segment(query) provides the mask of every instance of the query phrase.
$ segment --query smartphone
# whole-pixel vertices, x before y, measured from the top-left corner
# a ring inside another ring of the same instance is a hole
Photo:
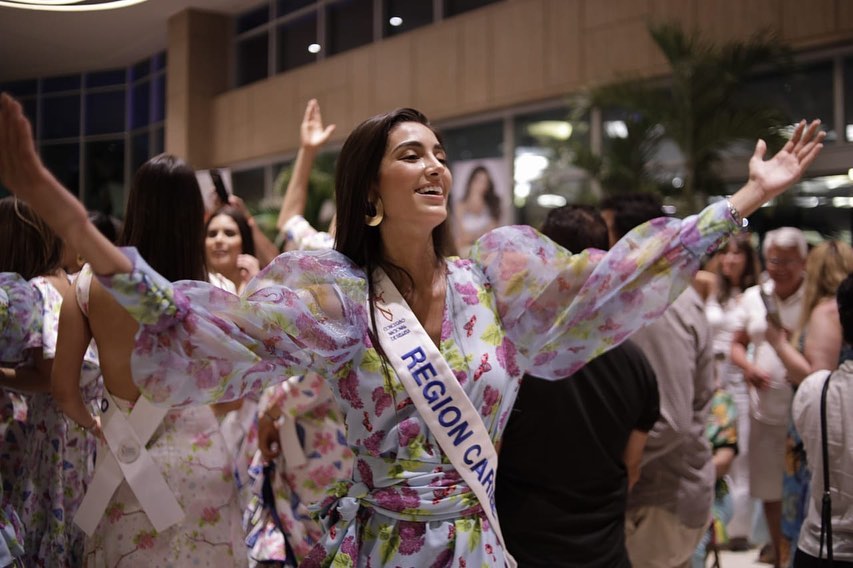
[[[223,180],[220,171],[216,169],[210,169],[209,174],[213,183],[216,194],[222,205],[227,205],[229,202],[229,196]]]
[[[778,303],[773,295],[768,293],[762,289],[760,293],[763,302],[765,306],[768,320],[772,322],[776,326],[782,328],[783,327],[780,317]]]

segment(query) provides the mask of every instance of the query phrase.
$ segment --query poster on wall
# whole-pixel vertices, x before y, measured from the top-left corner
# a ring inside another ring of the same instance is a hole
[[[460,256],[466,256],[472,244],[483,234],[496,227],[511,224],[515,221],[515,211],[512,205],[509,169],[505,160],[498,158],[479,159],[454,162],[452,166],[453,184],[451,195],[452,228]]]

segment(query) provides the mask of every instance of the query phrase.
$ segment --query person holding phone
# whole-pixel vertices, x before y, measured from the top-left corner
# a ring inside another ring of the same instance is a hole
[[[743,370],[745,380],[750,388],[750,425],[748,438],[750,493],[753,497],[762,501],[772,544],[772,558],[765,554],[765,560],[771,560],[778,567],[782,561],[782,483],[785,464],[785,446],[791,402],[793,393],[784,364],[766,338],[768,310],[761,296],[766,296],[771,307],[776,303],[781,326],[794,330],[800,317],[805,292],[804,273],[807,245],[802,231],[788,226],[766,233],[762,250],[770,280],[763,285],[753,286],[744,292],[731,349],[731,361]],[[755,348],[753,358],[747,357],[747,350],[751,343]]]

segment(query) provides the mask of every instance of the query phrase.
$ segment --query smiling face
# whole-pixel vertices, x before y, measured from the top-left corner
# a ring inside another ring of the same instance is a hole
[[[387,228],[421,227],[430,231],[447,218],[447,201],[452,181],[450,172],[446,166],[446,154],[432,130],[423,124],[412,122],[402,122],[389,133],[387,146],[379,170],[379,179],[373,193],[381,198],[386,216],[382,224]]]
[[[206,258],[208,267],[211,271],[218,272],[226,275],[234,271],[237,266],[237,258],[242,250],[242,240],[237,222],[229,216],[221,213],[210,220],[205,237]]]

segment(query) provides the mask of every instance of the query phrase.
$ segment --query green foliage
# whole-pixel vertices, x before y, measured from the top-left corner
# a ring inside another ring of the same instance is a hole
[[[783,112],[760,101],[743,101],[737,97],[752,73],[769,68],[790,68],[790,51],[772,34],[762,31],[746,41],[717,44],[703,40],[698,32],[687,34],[674,23],[649,26],[650,35],[671,67],[671,77],[665,82],[629,79],[596,88],[575,100],[580,112],[586,112],[590,108],[617,109],[625,113],[627,137],[610,140],[602,156],[596,156],[587,149],[574,148],[576,165],[585,169],[600,182],[605,193],[656,190],[673,196],[673,186],[657,172],[652,158],[663,143],[669,141],[677,146],[684,158],[684,185],[674,193],[689,211],[697,210],[707,195],[722,192],[724,187],[717,170],[723,152],[738,143],[747,142],[752,145],[757,138],[764,138],[771,148],[780,147],[784,141],[780,131],[787,121]]]

